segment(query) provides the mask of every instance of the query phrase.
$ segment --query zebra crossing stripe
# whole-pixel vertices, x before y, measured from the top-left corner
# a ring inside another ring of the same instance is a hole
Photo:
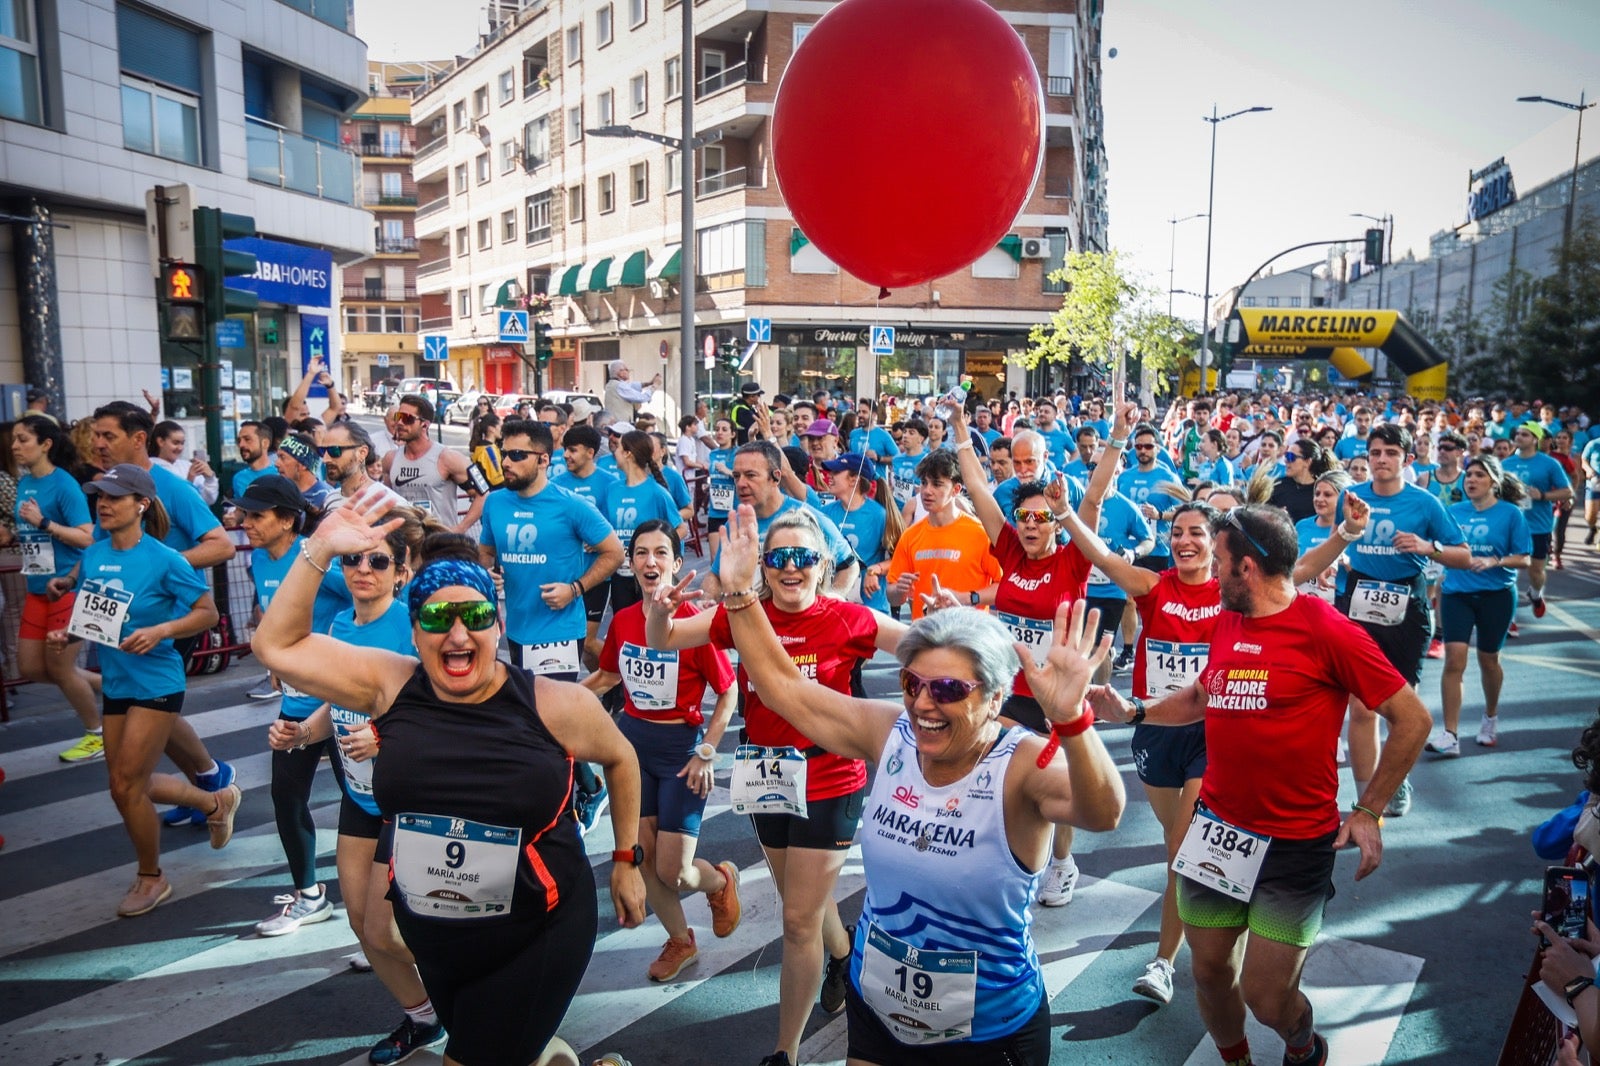
[[[248,702],[183,716],[202,738],[221,735],[245,729],[260,727],[262,747],[265,747],[265,730],[277,716],[276,705]],[[3,756],[7,782],[13,783],[53,771],[70,771],[83,764],[68,764],[60,761],[58,754],[76,740],[76,736],[69,739],[8,752]],[[103,765],[103,760],[91,760],[87,765]]]

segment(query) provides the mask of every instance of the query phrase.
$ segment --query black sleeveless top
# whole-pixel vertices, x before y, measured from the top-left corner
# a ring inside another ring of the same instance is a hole
[[[402,814],[435,815],[521,829],[521,849],[510,917],[524,920],[548,914],[575,891],[592,891],[592,875],[575,820],[569,815],[574,762],[542,722],[535,705],[533,675],[508,666],[506,683],[483,703],[455,703],[438,697],[420,664],[386,713],[374,720],[383,757],[374,761],[373,796],[389,823]],[[391,899],[401,894],[391,886]]]

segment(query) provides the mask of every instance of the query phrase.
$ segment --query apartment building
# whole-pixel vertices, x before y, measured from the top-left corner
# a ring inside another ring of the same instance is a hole
[[[422,333],[448,336],[450,373],[464,388],[527,389],[534,380],[520,346],[500,344],[496,311],[542,293],[556,356],[542,378],[545,387],[598,390],[608,362],[622,357],[642,379],[661,371],[673,397],[681,374],[694,373],[699,393],[728,393],[736,381],[726,368],[704,369],[703,348],[746,339],[746,319],[771,319],[771,342],[759,345],[747,368],[770,392],[930,395],[970,374],[984,395],[1027,386],[1004,357],[1025,347],[1028,329],[1060,304],[1060,288],[1046,280],[1070,249],[1105,247],[1104,151],[1100,136],[1098,0],[994,0],[1036,59],[1047,106],[1046,150],[1041,177],[1007,237],[965,271],[877,299],[877,289],[846,275],[796,228],[773,177],[768,134],[783,68],[826,6],[706,0],[693,5],[694,50],[682,55],[682,0],[539,0],[496,4],[480,48],[430,83],[415,101],[418,276]],[[694,352],[679,352],[680,212],[685,194],[695,198]],[[692,93],[697,134],[721,134],[685,161],[680,153],[643,137],[597,137],[589,131],[611,125],[676,139],[683,92]],[[893,356],[872,357],[862,332],[873,318],[900,328]]]
[[[0,20],[0,216],[0,380],[48,387],[59,410],[75,418],[112,399],[139,399],[142,389],[163,393],[165,411],[196,426],[201,416],[196,347],[164,343],[160,335],[154,272],[156,253],[145,225],[145,195],[154,185],[187,185],[194,203],[254,217],[261,237],[248,242],[262,265],[253,283],[263,303],[257,314],[235,318],[222,329],[224,437],[231,442],[236,421],[274,411],[295,385],[312,351],[338,356],[333,265],[372,251],[371,216],[359,207],[360,161],[340,143],[341,121],[366,96],[366,47],[352,32],[349,0],[169,0],[159,5],[122,0],[11,0]]]

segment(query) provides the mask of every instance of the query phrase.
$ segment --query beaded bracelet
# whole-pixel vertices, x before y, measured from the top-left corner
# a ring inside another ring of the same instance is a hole
[[[319,566],[312,557],[309,548],[309,540],[301,539],[301,555],[315,570],[324,575],[329,574],[329,567],[323,566]]]

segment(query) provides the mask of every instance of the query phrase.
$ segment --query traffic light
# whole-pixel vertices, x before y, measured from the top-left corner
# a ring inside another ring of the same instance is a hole
[[[198,268],[184,263],[169,263],[162,268],[162,295],[166,310],[166,339],[170,341],[189,342],[203,342],[205,322],[203,311],[203,288]]]
[[[1365,231],[1364,259],[1370,265],[1381,265],[1384,260],[1384,245],[1385,231],[1380,228],[1370,228]]]
[[[259,305],[259,298],[253,292],[227,287],[227,278],[254,275],[258,262],[253,254],[225,249],[224,241],[257,235],[253,217],[224,212],[214,208],[201,207],[194,210],[194,229],[196,256],[202,277],[207,322],[221,322],[228,314],[253,313]]]
[[[553,356],[553,348],[548,332],[549,326],[530,316],[530,338],[535,356],[536,366],[545,367],[549,365]]]
[[[726,369],[733,373],[738,373],[740,366],[740,355],[738,345],[731,339],[718,346],[722,361]]]

